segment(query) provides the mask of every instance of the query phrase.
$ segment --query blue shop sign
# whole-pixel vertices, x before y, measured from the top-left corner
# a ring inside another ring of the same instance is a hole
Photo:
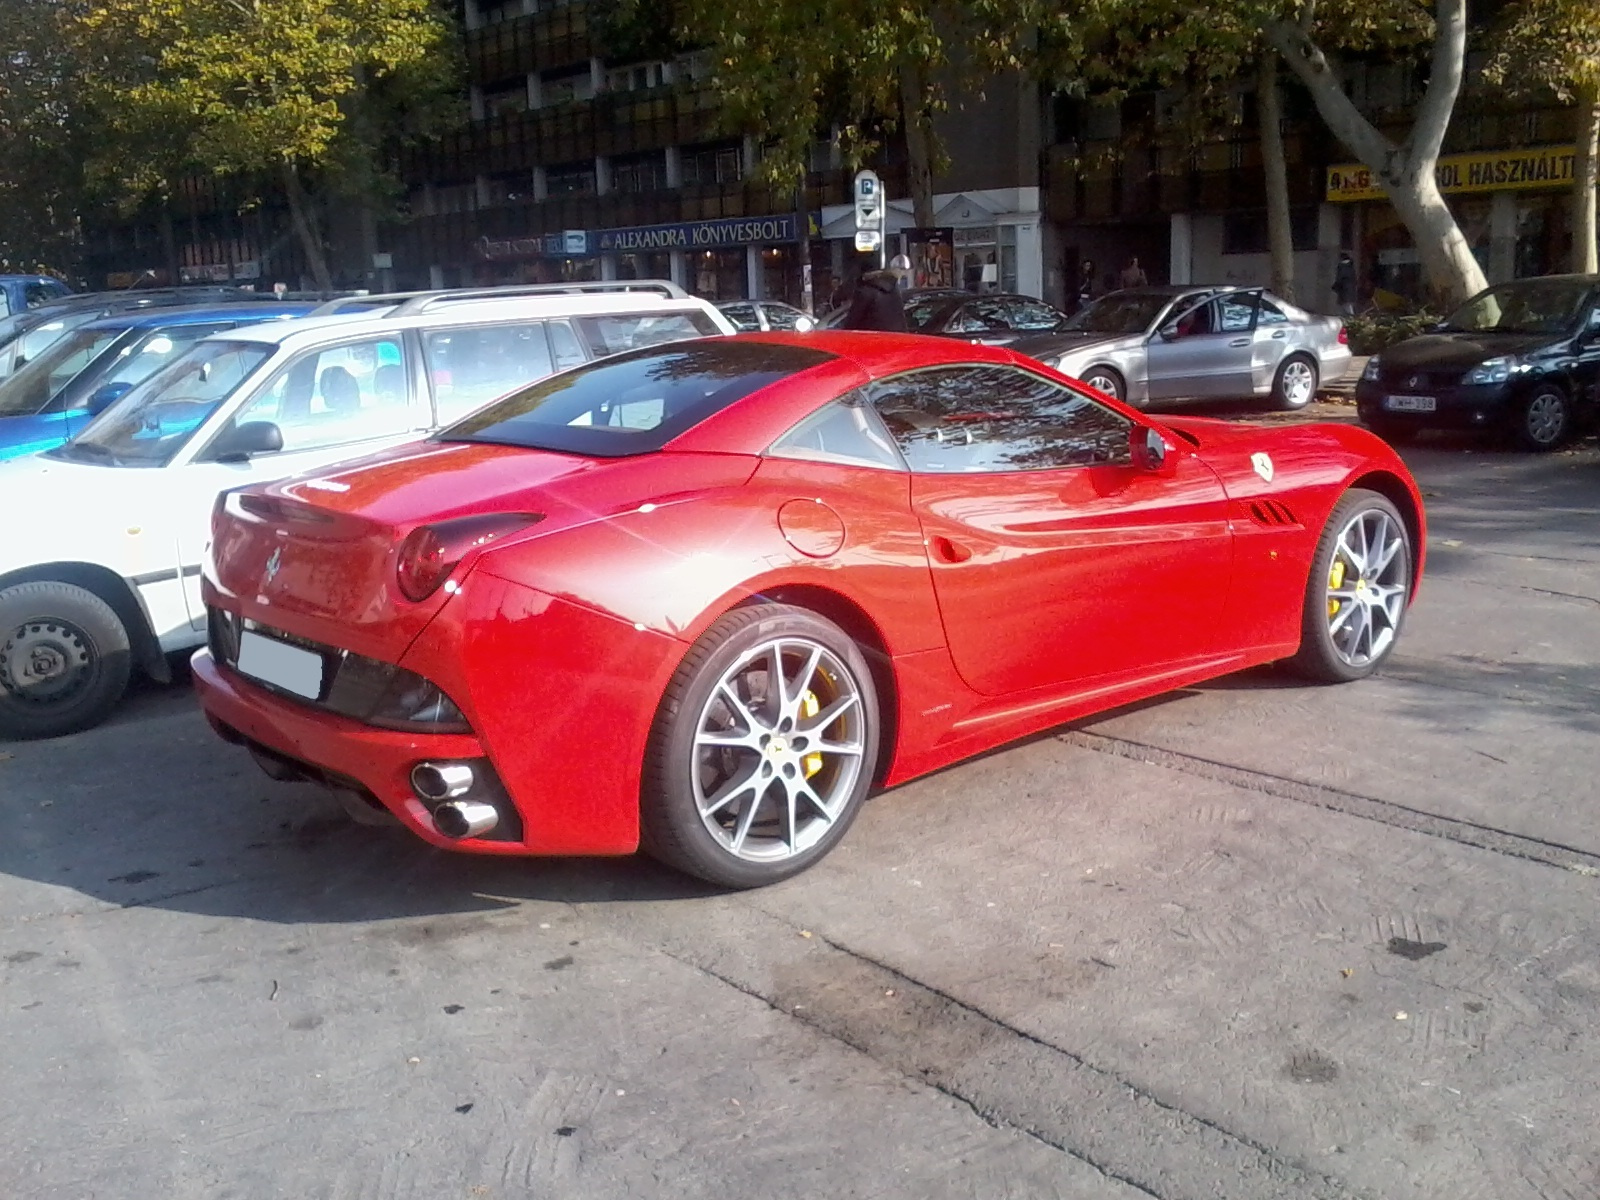
[[[592,248],[592,234],[582,230],[568,230],[562,232],[502,239],[480,238],[478,245],[480,255],[488,260],[517,259],[535,257],[561,258],[587,256],[595,252]]]
[[[600,253],[631,253],[682,250],[689,251],[797,241],[795,214],[780,215],[721,219],[602,230],[595,235]]]

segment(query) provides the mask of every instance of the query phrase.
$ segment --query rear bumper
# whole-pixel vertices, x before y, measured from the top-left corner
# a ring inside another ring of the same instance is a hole
[[[415,734],[378,728],[323,711],[306,708],[257,687],[214,660],[208,650],[200,650],[193,658],[193,677],[204,713],[218,735],[299,769],[303,775],[359,792],[389,811],[411,832],[433,845],[452,850],[484,854],[527,855],[541,852],[520,832],[531,827],[524,814],[514,810],[505,824],[517,831],[515,840],[506,840],[504,827],[498,836],[452,839],[435,831],[430,810],[412,791],[409,774],[420,761],[474,761],[504,805],[513,805],[496,781],[484,747],[476,736],[457,734]]]

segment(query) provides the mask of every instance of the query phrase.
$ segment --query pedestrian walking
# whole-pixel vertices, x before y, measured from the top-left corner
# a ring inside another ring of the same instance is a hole
[[[1120,275],[1119,281],[1120,287],[1125,289],[1145,287],[1148,283],[1147,276],[1140,264],[1137,256],[1131,256]]]
[[[901,277],[908,272],[895,267],[889,269],[869,271],[863,274],[851,296],[849,311],[838,328],[852,330],[866,330],[904,333],[908,331],[901,288]]]
[[[1355,265],[1349,251],[1341,251],[1335,270],[1332,287],[1339,313],[1346,316],[1354,316],[1357,285]]]
[[[1096,267],[1092,260],[1085,259],[1081,264],[1079,270],[1077,299],[1079,308],[1086,307],[1095,298],[1097,290],[1095,278],[1096,274]]]

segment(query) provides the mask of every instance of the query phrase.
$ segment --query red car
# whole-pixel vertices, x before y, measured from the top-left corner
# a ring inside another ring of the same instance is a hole
[[[1353,426],[1264,427],[1191,418],[1154,421],[1008,350],[886,333],[771,333],[663,345],[597,361],[516,392],[433,438],[299,478],[220,497],[205,584],[211,642],[194,663],[204,708],[216,730],[281,778],[318,779],[439,847],[515,855],[649,854],[722,886],[766,885],[811,865],[838,843],[866,795],[1047,727],[1245,667],[1285,659],[1316,681],[1366,677],[1391,651],[1422,571],[1424,507],[1407,469],[1382,441]]]

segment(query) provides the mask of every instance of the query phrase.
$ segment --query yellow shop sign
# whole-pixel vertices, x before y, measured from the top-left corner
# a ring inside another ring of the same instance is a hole
[[[1442,156],[1437,163],[1436,178],[1440,191],[1446,193],[1465,193],[1570,186],[1573,180],[1575,151],[1573,146],[1548,146],[1516,150],[1480,152]],[[1330,202],[1349,202],[1382,199],[1386,194],[1367,166],[1358,164],[1329,167],[1327,175],[1326,199]]]

